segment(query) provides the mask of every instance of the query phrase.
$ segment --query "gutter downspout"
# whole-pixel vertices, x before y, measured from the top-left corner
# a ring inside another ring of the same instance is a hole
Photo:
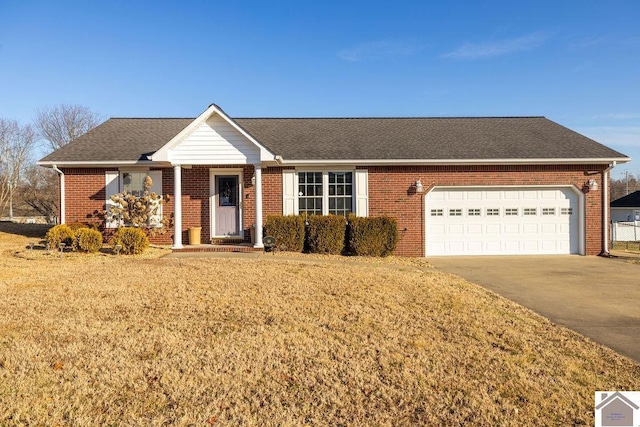
[[[65,208],[65,176],[63,172],[53,163],[52,169],[58,173],[60,177],[60,224],[65,224],[66,209]]]
[[[609,172],[616,166],[617,162],[613,161],[603,172],[603,250],[599,255],[606,257],[610,256],[609,251],[609,183]]]

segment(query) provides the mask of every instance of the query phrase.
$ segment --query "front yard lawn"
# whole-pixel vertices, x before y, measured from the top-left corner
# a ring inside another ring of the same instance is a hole
[[[331,258],[295,256],[301,261],[279,255],[250,259],[199,258],[170,259],[147,256],[129,256],[66,254],[62,258],[28,251],[30,238],[0,230],[0,425],[526,425],[593,425],[594,390],[640,390],[640,366],[625,358],[492,293],[459,278],[430,269],[424,260]]]

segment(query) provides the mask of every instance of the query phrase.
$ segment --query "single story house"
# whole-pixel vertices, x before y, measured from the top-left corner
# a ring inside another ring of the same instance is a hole
[[[155,192],[173,196],[162,213],[174,215],[174,231],[158,237],[158,243],[171,243],[176,250],[183,248],[189,227],[202,227],[202,239],[237,238],[249,243],[251,227],[261,237],[266,215],[321,214],[372,216],[387,215],[397,218],[400,239],[395,254],[405,256],[524,254],[570,254],[595,255],[608,252],[608,193],[609,171],[617,164],[630,161],[628,157],[543,117],[419,118],[231,118],[214,103],[196,118],[112,118],[38,162],[59,172],[61,191],[61,222],[85,221],[90,212],[105,208],[114,192],[140,190],[147,174],[152,177]],[[256,239],[255,246],[262,247],[262,239]]]
[[[610,203],[611,213],[611,219],[613,222],[640,221],[640,190],[639,190],[617,199]]]

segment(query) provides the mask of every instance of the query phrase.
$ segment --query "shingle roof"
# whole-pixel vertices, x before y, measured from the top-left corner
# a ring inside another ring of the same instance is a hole
[[[515,159],[600,159],[625,158],[626,156],[543,117],[504,117],[500,118],[239,118],[234,121],[271,152],[287,160],[385,160],[389,159],[446,160]],[[186,118],[130,119],[115,118],[109,120],[61,149],[45,157],[42,161],[116,161],[139,160],[158,150],[194,120]]]
[[[105,122],[58,150],[45,157],[40,161],[129,161],[146,160],[146,155],[154,153],[194,120],[187,118],[176,119],[138,118],[111,118]]]
[[[640,191],[636,191],[625,196],[615,200],[609,204],[612,207],[640,207]]]

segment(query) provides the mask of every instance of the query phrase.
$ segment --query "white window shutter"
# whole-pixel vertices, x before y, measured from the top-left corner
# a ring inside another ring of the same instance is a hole
[[[105,187],[106,203],[105,203],[107,212],[109,212],[111,207],[117,205],[111,200],[111,196],[119,192],[119,171],[105,171]],[[118,221],[109,221],[107,220],[105,224],[106,228],[117,228],[119,224],[118,225]]]
[[[364,169],[355,169],[355,202],[356,210],[355,212],[357,216],[364,217],[368,217],[368,170]]]
[[[155,171],[150,171],[148,175],[152,178],[152,187],[150,188],[150,192],[155,193],[159,196],[162,196],[162,170],[153,170]],[[154,226],[159,227],[163,225],[161,223],[162,219],[162,205],[160,205],[157,214],[151,218],[150,224]]]
[[[296,189],[295,174],[295,170],[292,169],[282,170],[283,190],[283,215],[293,215],[297,214],[297,208],[296,210],[297,200]]]

